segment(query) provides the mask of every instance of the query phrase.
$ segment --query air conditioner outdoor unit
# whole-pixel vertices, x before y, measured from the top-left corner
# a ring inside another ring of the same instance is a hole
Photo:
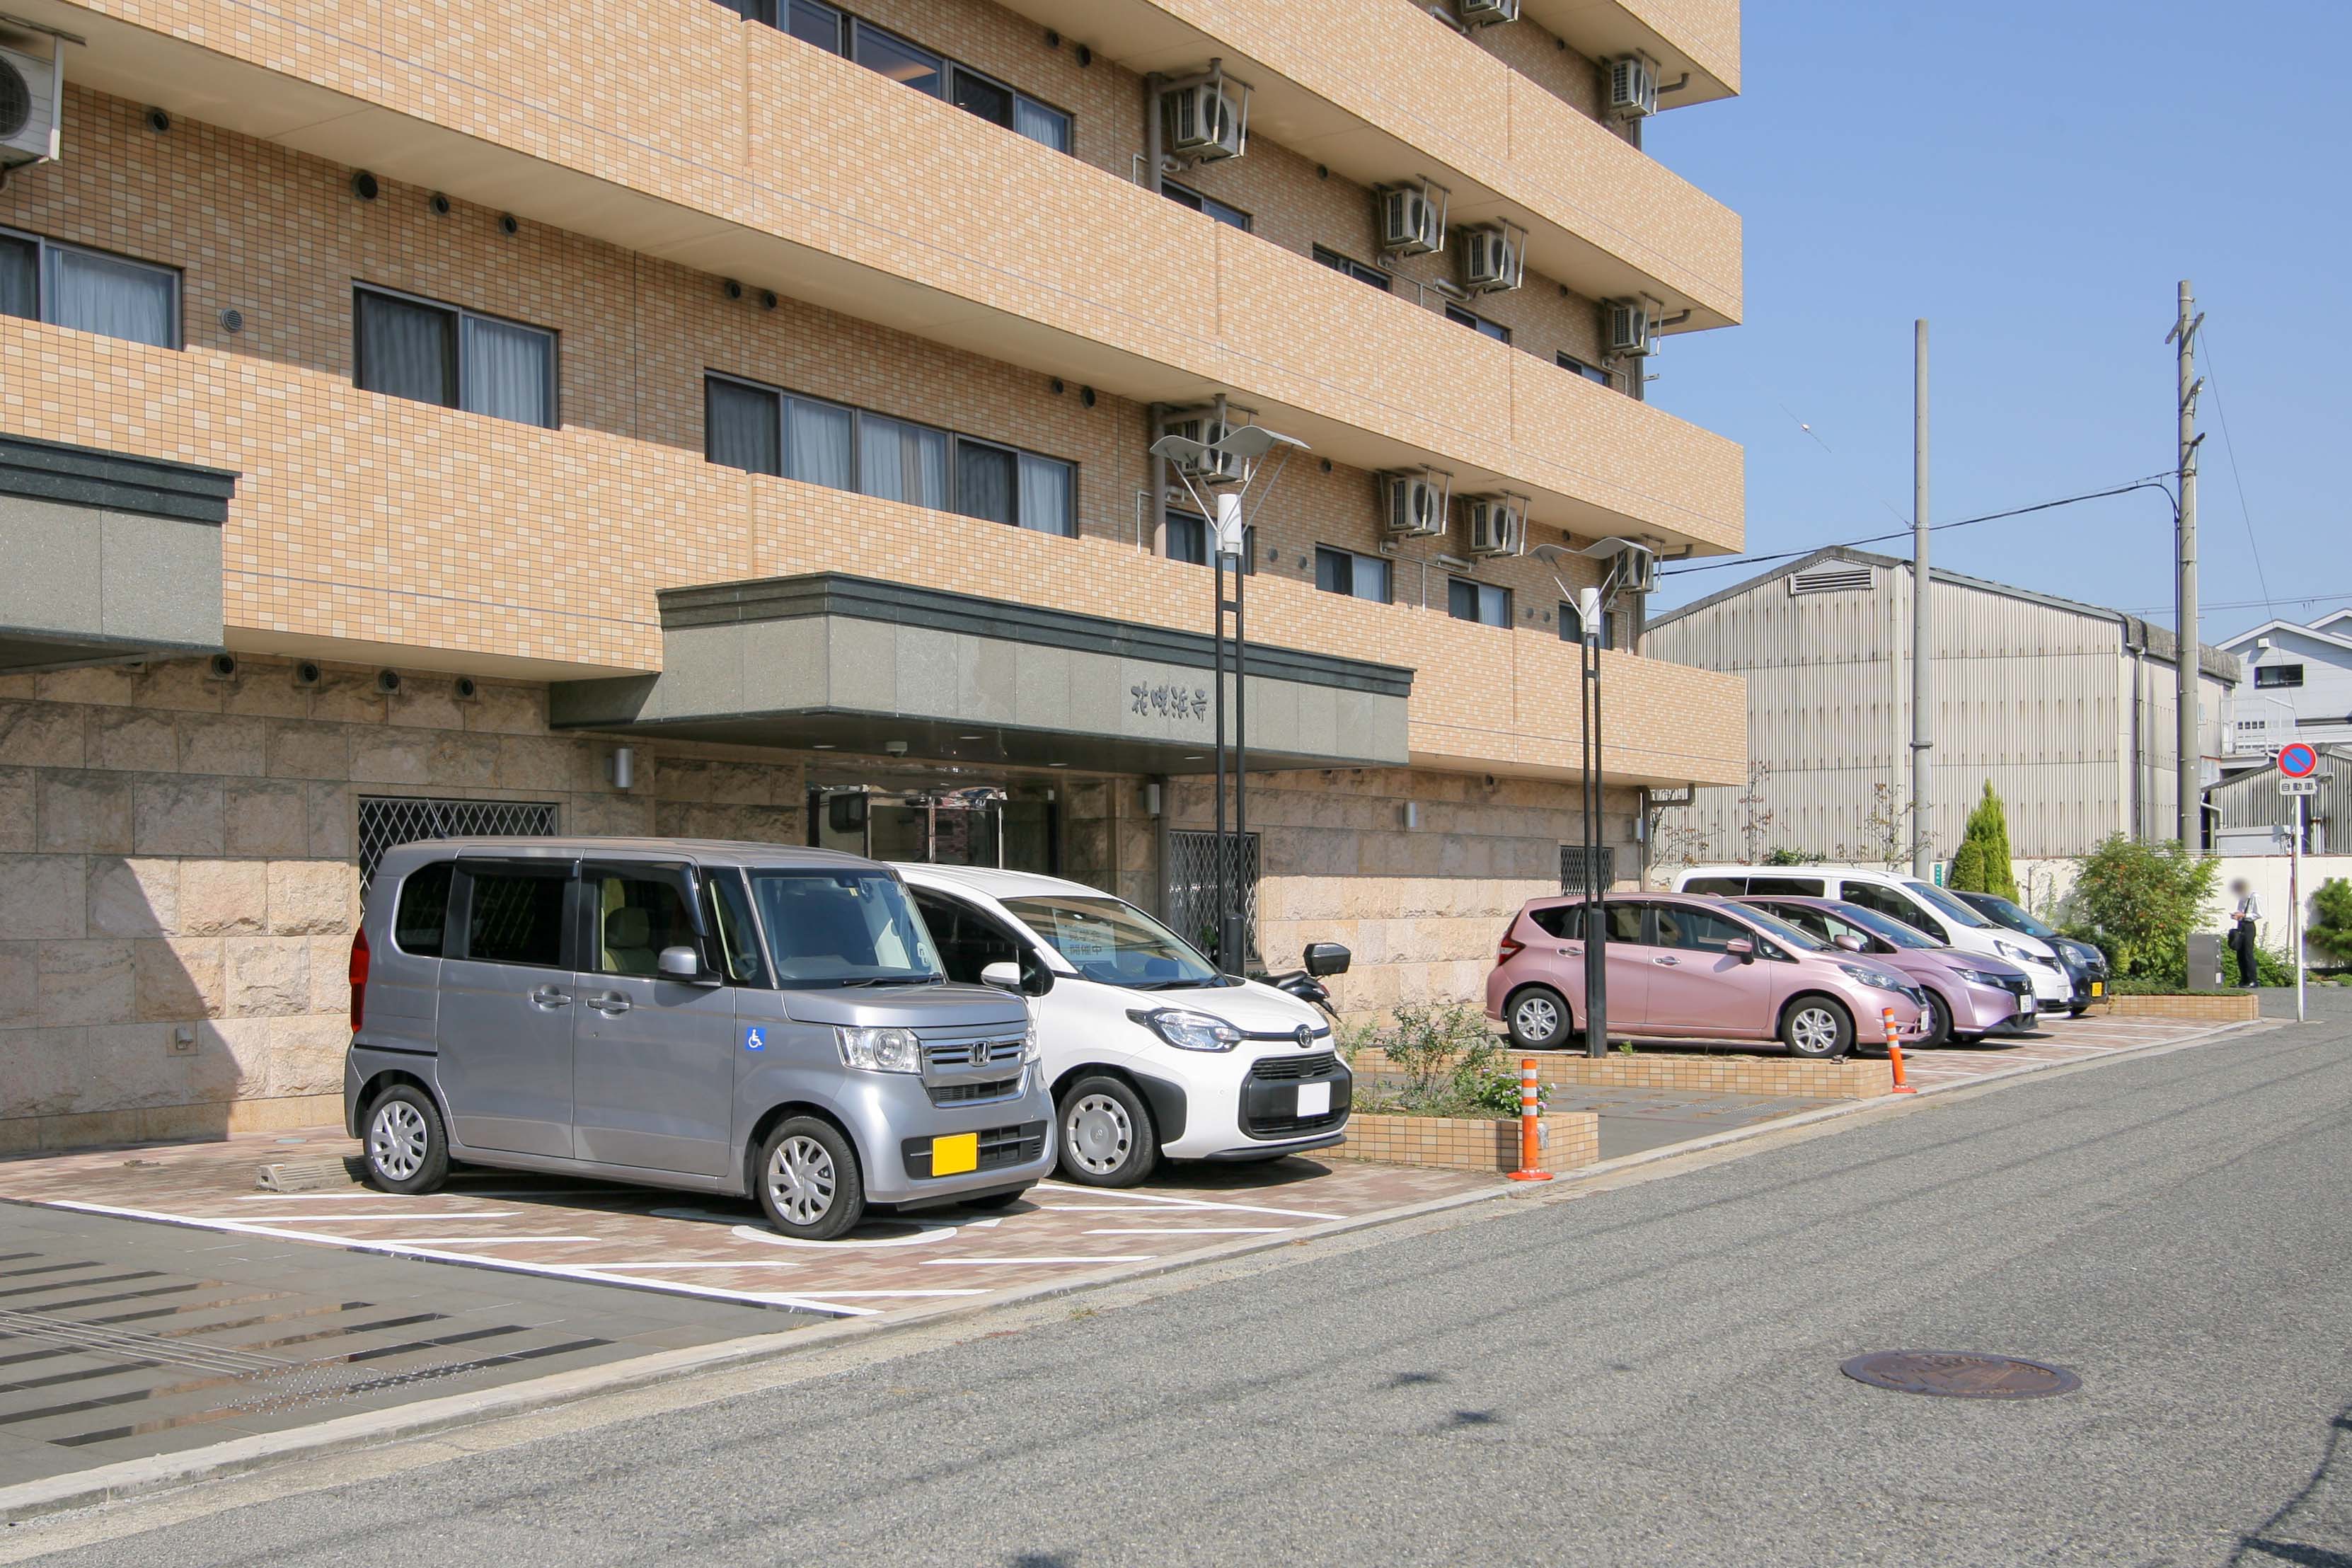
[[[62,41],[52,40],[50,58],[42,58],[12,47],[0,47],[0,170],[59,158],[63,89]]]
[[[1501,292],[1520,288],[1524,274],[1523,233],[1508,223],[1468,227],[1461,231],[1464,288],[1473,292]]]
[[[1381,474],[1383,532],[1391,538],[1441,537],[1445,531],[1448,486],[1445,478],[1433,470],[1422,469]]]
[[[1519,0],[1459,0],[1459,18],[1465,26],[1482,26],[1511,22],[1518,18],[1520,8]]]
[[[1177,83],[1161,90],[1160,106],[1165,149],[1170,154],[1196,164],[1241,156],[1246,146],[1247,86],[1226,79],[1220,68],[1213,68],[1207,76]]]
[[[1643,300],[1610,301],[1606,309],[1609,353],[1626,357],[1644,357],[1656,353],[1660,311],[1653,302]]]
[[[1397,255],[1433,254],[1444,250],[1446,236],[1448,192],[1424,179],[1407,184],[1378,188],[1381,250]]]
[[[1176,436],[1212,446],[1223,439],[1232,427],[1231,420],[1220,421],[1212,408],[1176,412],[1162,421],[1161,433],[1167,436]],[[1241,478],[1239,458],[1228,452],[1217,452],[1194,459],[1174,459],[1176,469],[1193,479],[1228,479]]]
[[[1525,552],[1527,499],[1506,493],[1465,497],[1464,509],[1466,521],[1466,552],[1473,556],[1510,556]]]
[[[1655,64],[1643,56],[1626,56],[1609,63],[1609,113],[1612,118],[1625,120],[1643,118],[1657,113],[1658,77]]]

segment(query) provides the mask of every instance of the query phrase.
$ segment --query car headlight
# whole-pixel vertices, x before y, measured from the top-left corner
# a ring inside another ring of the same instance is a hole
[[[1906,983],[1895,975],[1864,965],[1842,963],[1838,966],[1843,973],[1863,985],[1874,989],[1900,994],[1906,990]]]
[[[2047,957],[2033,953],[2015,944],[1997,940],[1995,945],[2000,955],[2015,963],[2047,967],[2053,966],[2053,961]]]
[[[1042,1057],[1041,1039],[1034,1015],[1027,1024],[1022,1059],[1024,1065],[1034,1065],[1040,1061]]]
[[[1975,969],[1962,968],[1955,972],[1965,981],[1988,987],[2003,988],[2003,978],[1992,973]]]
[[[900,1027],[836,1026],[835,1034],[841,1057],[846,1066],[871,1071],[906,1073],[919,1073],[921,1069],[921,1044],[913,1031]]]
[[[1228,1022],[1202,1012],[1179,1008],[1168,1008],[1147,1011],[1129,1011],[1129,1017],[1151,1030],[1159,1038],[1178,1049],[1209,1052],[1232,1051],[1241,1042],[1242,1032]]]

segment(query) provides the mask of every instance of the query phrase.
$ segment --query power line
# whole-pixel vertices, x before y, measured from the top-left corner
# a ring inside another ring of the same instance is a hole
[[[2352,589],[2282,597],[2269,597],[2227,602],[2206,602],[2200,604],[2200,617],[2207,611],[2259,608],[2274,613],[2277,605],[2305,605],[2352,600]],[[2168,604],[2163,605],[2127,607],[2124,613],[2137,615],[2154,615],[2170,611],[2174,606]]]
[[[2127,484],[2003,510],[1929,525],[1932,532],[2035,513],[2074,504],[2153,489],[2161,491],[2171,500],[2172,491],[2163,481],[2169,474],[2144,478]],[[1800,558],[1827,548],[1852,548],[1911,537],[1912,530],[1906,528],[1902,531],[1792,551],[1757,555],[1742,555],[1662,571],[1661,576],[1675,576]]]
[[[2224,405],[2218,389],[2218,364],[2213,351],[2210,329],[2203,332],[2205,353],[2220,425],[2235,486],[2241,503],[2242,517],[2248,535],[2250,550],[2263,596],[2263,604],[2267,607],[2272,600],[2244,489]]]

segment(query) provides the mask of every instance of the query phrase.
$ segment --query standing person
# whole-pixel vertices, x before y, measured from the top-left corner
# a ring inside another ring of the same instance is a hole
[[[2230,890],[2234,900],[2231,942],[2238,959],[2242,984],[2250,989],[2257,984],[2258,925],[2262,918],[2261,901],[2244,879],[2231,882]]]

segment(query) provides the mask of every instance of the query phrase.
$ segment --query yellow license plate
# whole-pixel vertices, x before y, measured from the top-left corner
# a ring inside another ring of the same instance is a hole
[[[2095,998],[2102,996],[2104,992],[2104,983],[2094,979],[2090,986],[2091,994]]]
[[[938,1176],[970,1173],[977,1170],[978,1139],[976,1132],[935,1138],[931,1146],[931,1175]]]

